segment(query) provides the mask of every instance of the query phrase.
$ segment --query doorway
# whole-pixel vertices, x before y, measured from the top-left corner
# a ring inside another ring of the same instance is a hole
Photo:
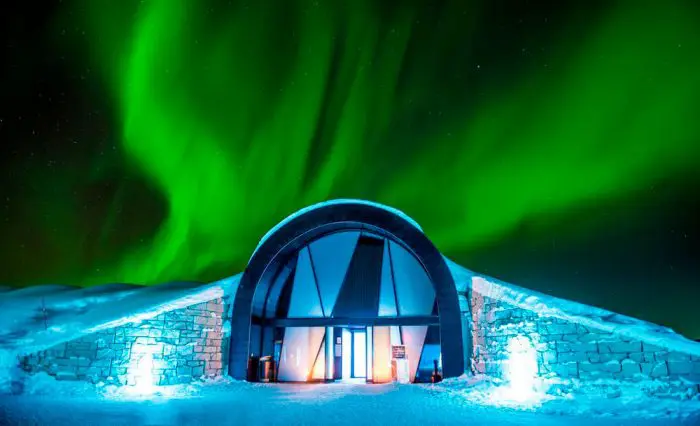
[[[353,379],[367,378],[367,351],[366,342],[367,337],[366,328],[361,328],[357,329],[351,329],[351,372],[350,377]]]
[[[336,366],[334,380],[342,380],[343,382],[362,383],[371,377],[371,366],[367,360],[371,360],[371,342],[367,340],[371,335],[371,327],[353,327],[342,327],[336,328],[338,335],[336,344],[334,350],[336,365],[341,367],[339,370]]]

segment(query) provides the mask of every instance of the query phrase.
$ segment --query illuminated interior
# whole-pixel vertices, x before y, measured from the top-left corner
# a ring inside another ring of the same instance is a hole
[[[434,286],[422,265],[406,247],[390,239],[365,231],[340,231],[324,235],[300,248],[282,262],[267,286],[256,291],[253,311],[261,313],[251,321],[251,346],[254,356],[273,356],[276,368],[276,380],[282,382],[312,382],[343,381],[380,383],[396,380],[397,371],[404,371],[408,382],[429,382],[436,368],[441,369],[440,327]]]

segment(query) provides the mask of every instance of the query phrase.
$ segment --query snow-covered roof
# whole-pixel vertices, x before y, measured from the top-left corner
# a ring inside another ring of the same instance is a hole
[[[375,207],[387,211],[400,217],[422,232],[424,232],[418,223],[400,210],[379,203],[358,199],[336,199],[318,203],[301,209],[288,216],[272,228],[262,237],[252,255],[251,258],[269,237],[279,230],[294,219],[304,214],[317,209],[332,205],[353,204],[360,204]]]
[[[26,354],[33,353],[84,335],[126,324],[152,318],[164,312],[170,311],[235,293],[240,279],[239,275],[208,284],[193,282],[175,282],[154,286],[140,286],[125,284],[110,284],[86,288],[51,285],[29,287],[0,293],[0,353]]]
[[[535,312],[540,315],[566,320],[606,332],[613,332],[626,337],[669,349],[670,350],[700,356],[700,344],[677,333],[672,329],[596,307],[555,297],[507,283],[500,280],[473,272],[445,258],[455,281],[458,291],[464,291],[468,288],[484,296],[501,301],[517,307]]]
[[[192,282],[178,282],[146,287],[123,284],[110,284],[88,288],[52,285],[38,286],[0,292],[0,355],[12,355],[33,353],[81,336],[102,330],[151,318],[165,312],[221,297],[234,295],[242,275],[238,275],[208,284]],[[688,339],[669,328],[579,303],[558,298],[520,287],[486,276],[475,273],[445,258],[460,293],[470,289],[483,295],[542,315],[566,320],[599,330],[613,332],[671,350],[700,356],[700,343]]]

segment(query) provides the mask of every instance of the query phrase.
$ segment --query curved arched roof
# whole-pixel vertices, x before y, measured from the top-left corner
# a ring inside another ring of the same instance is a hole
[[[464,349],[462,335],[462,319],[456,287],[450,271],[441,254],[423,232],[418,224],[399,211],[380,204],[359,200],[334,200],[302,209],[281,222],[265,235],[256,249],[242,276],[233,301],[231,321],[231,337],[229,373],[236,379],[245,379],[247,372],[247,361],[255,336],[250,333],[257,290],[264,296],[274,277],[284,265],[289,256],[322,235],[348,229],[362,229],[375,230],[381,234],[389,236],[406,247],[426,271],[434,287],[439,308],[440,336],[443,353],[443,377],[455,377],[464,373]]]
[[[261,239],[252,254],[251,259],[268,238],[292,220],[308,212],[331,205],[352,204],[359,204],[366,205],[382,209],[398,216],[405,220],[412,225],[422,233],[423,231],[418,223],[403,212],[399,210],[379,203],[358,199],[336,199],[322,202],[308,206],[299,210],[288,216],[268,231]]]

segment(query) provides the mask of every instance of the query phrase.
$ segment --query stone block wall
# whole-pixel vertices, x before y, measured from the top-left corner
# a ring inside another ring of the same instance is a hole
[[[61,380],[82,380],[130,385],[142,384],[165,385],[190,382],[194,379],[225,374],[228,364],[228,339],[224,337],[223,325],[228,319],[229,302],[223,297],[161,314],[151,319],[105,330],[79,338],[21,358],[20,367],[30,373],[45,372]]]
[[[472,343],[470,365],[473,373],[481,373],[496,377],[503,377],[510,353],[508,347],[509,341],[519,335],[528,338],[536,351],[538,373],[541,377],[552,378],[577,379],[582,383],[592,383],[597,379],[612,379],[622,382],[647,383],[652,382],[659,385],[645,388],[650,393],[658,396],[679,397],[692,397],[700,393],[700,357],[672,351],[645,342],[560,319],[544,316],[471,291],[468,296],[471,319],[470,323]]]

